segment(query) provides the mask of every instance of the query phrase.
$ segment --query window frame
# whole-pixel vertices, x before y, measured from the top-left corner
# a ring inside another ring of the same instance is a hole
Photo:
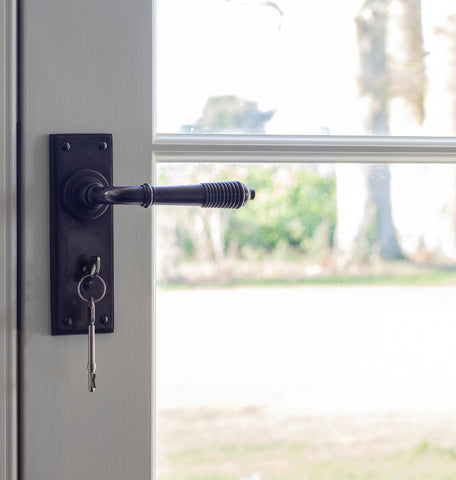
[[[2,309],[0,320],[0,380],[4,390],[0,398],[0,478],[11,480],[18,479],[18,379],[17,270],[17,177],[16,168],[17,146],[17,132],[16,128],[17,114],[17,2],[13,0],[0,2],[0,38],[0,113],[0,139],[0,209],[0,305]]]

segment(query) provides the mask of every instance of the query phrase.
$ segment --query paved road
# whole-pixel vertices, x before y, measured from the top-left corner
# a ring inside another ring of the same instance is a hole
[[[293,287],[289,288],[258,288],[190,290],[159,290],[157,306],[157,405],[159,409],[206,406],[227,408],[254,405],[267,407],[274,411],[301,414],[396,412],[419,412],[456,413],[456,287]]]

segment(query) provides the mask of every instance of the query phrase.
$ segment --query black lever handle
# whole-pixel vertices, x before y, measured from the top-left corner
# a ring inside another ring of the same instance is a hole
[[[238,209],[255,198],[255,191],[238,181],[234,181],[211,183],[202,183],[198,185],[170,186],[153,186],[147,183],[139,186],[110,186],[108,181],[100,172],[88,169],[83,169],[73,174],[66,183],[63,190],[63,200],[68,211],[74,216],[81,219],[92,219],[97,218],[104,214],[109,205],[139,205],[146,208],[152,205],[194,205],[206,208],[221,208]]]
[[[238,181],[228,181],[230,182],[207,183],[196,185],[174,186],[153,186],[147,183],[140,186],[114,187],[106,187],[96,184],[88,187],[85,193],[87,205],[93,207],[101,205],[140,205],[146,208],[154,204],[161,205],[196,205],[205,208],[222,208],[237,209],[243,206],[250,200],[255,199],[255,191]]]

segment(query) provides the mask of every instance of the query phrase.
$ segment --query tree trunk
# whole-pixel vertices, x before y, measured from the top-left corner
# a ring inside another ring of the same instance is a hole
[[[423,122],[423,104],[425,84],[423,41],[421,31],[421,7],[420,0],[366,0],[356,20],[357,27],[361,74],[359,80],[360,94],[368,101],[369,107],[365,120],[365,132],[369,134],[378,134],[385,135],[391,133],[391,126],[399,123],[398,128],[404,129],[404,125],[419,124]],[[352,225],[352,244],[349,248],[349,259],[358,260],[362,251],[364,259],[371,253],[377,253],[383,258],[390,260],[404,257],[394,228],[390,193],[391,173],[387,164],[358,167],[361,174],[356,181],[337,175],[338,190],[345,190],[339,182],[344,181],[351,181],[353,191],[359,192],[359,201],[363,208],[363,212],[357,225]],[[345,229],[343,224],[352,213],[345,209],[338,193],[338,229]],[[405,119],[402,115],[403,111],[409,112]],[[401,40],[398,47],[397,39]]]
[[[376,228],[378,235],[377,239],[380,256],[385,259],[390,260],[403,258],[404,256],[401,250],[393,223],[392,214],[390,189],[391,177],[389,166],[385,164],[371,165],[367,170],[368,191],[370,195],[370,199],[375,206],[374,211]]]

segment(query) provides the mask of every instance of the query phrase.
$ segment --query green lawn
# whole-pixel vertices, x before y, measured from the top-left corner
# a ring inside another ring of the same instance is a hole
[[[267,480],[445,480],[456,479],[456,449],[444,448],[424,441],[410,450],[401,450],[380,454],[371,452],[341,456],[336,446],[330,447],[323,453],[324,459],[314,458],[310,454],[311,447],[307,444],[277,443],[250,445],[225,445],[214,447],[189,449],[169,453],[166,460],[168,464],[167,474],[159,475],[159,480],[238,480],[242,479]],[[330,459],[332,449],[334,457]]]
[[[431,285],[456,284],[456,268],[421,267],[412,264],[396,263],[383,265],[379,271],[369,271],[365,273],[336,273],[311,276],[299,276],[293,275],[287,278],[266,278],[254,278],[250,277],[238,278],[234,275],[227,279],[220,279],[212,278],[207,281],[201,280],[193,281],[185,278],[166,284],[161,284],[159,288],[219,288],[242,287],[248,286],[253,287],[298,286],[306,285],[325,286],[332,286],[343,285],[347,286],[394,285]]]

